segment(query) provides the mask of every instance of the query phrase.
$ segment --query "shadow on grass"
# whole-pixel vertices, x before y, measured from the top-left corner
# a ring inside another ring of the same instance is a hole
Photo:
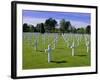
[[[41,52],[45,52],[42,50],[37,50],[37,51]]]
[[[53,63],[66,63],[68,62],[64,60],[62,61],[50,61]]]
[[[74,56],[84,57],[88,55],[86,55],[76,55]]]

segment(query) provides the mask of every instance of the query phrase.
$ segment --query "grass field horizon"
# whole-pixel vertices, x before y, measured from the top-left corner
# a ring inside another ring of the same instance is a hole
[[[45,34],[45,41],[43,39],[44,35],[44,34],[38,33],[37,38],[38,42],[38,46],[37,50],[38,51],[34,50],[34,46],[33,46],[35,38],[34,35],[36,33],[32,32],[34,33],[27,32],[23,32],[23,49],[22,60],[23,58],[22,63],[22,68],[26,70],[29,69],[37,69],[52,68],[62,68],[67,67],[65,68],[70,67],[78,67],[91,66],[91,62],[90,55],[91,57],[90,50],[89,51],[87,54],[86,49],[84,38],[83,36],[80,42],[79,47],[78,45],[75,49],[75,56],[73,56],[71,55],[72,51],[71,53],[71,48],[67,47],[67,45],[63,38],[61,34],[54,33]],[[51,53],[52,57],[52,60],[49,64],[48,61],[48,57],[47,59],[48,53],[46,52],[45,54],[45,49],[47,49],[49,43],[50,44],[51,44],[51,47],[53,47],[53,43],[52,45],[51,43],[54,39],[54,37],[56,34],[58,35],[58,39],[57,44],[55,49],[51,51],[53,52]],[[68,35],[70,40],[69,39],[69,44],[73,43],[72,42],[72,39],[70,37],[71,34],[64,33],[67,35]],[[75,42],[76,45],[77,43],[77,37],[73,37]],[[44,41],[45,42],[45,46],[44,43]],[[75,35],[74,33],[73,35]],[[80,33],[79,35],[81,35]]]

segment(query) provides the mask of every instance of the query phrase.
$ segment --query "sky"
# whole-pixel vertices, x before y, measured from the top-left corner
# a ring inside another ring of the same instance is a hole
[[[27,10],[23,10],[22,14],[23,18],[23,23],[26,23],[36,26],[37,23],[44,23],[46,19],[51,18],[55,19],[58,23],[58,26],[60,21],[60,20],[65,19],[66,21],[70,21],[72,25],[73,26],[77,28],[82,27],[86,27],[86,26],[91,24],[90,19],[91,21],[91,14],[89,13],[83,13],[69,12],[58,12],[44,11],[39,11]]]

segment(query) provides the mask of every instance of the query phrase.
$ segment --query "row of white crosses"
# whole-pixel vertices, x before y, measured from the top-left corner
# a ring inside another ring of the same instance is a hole
[[[40,34],[36,33],[34,35],[34,44],[33,45],[35,50],[37,51],[38,45],[38,35]]]
[[[62,36],[64,40],[65,43],[67,43],[67,47],[72,49],[72,56],[76,55],[75,54],[75,48],[79,46],[80,44],[80,40],[81,42],[82,38],[84,38],[83,36],[78,34],[79,35],[71,34],[69,38],[68,34],[66,37],[66,34],[62,34]],[[89,52],[90,44],[90,40],[88,39],[90,39],[88,34],[88,36],[86,35],[85,37],[85,42],[87,54]],[[69,41],[69,40],[71,40],[71,45]],[[75,38],[76,40],[78,42],[75,42]]]
[[[33,42],[34,50],[38,51],[37,50],[39,44],[39,40],[38,42],[39,38],[39,35],[42,35],[38,33],[34,33],[34,44]],[[46,34],[43,34],[42,37],[42,41],[44,49],[45,49],[45,46],[46,36],[47,38]]]
[[[82,36],[78,34],[75,36],[77,42],[77,46],[81,45],[80,44],[80,40],[81,42]]]
[[[62,34],[62,36],[64,40],[67,44],[67,48],[68,47],[72,49],[72,56],[76,55],[75,54],[75,49],[78,45],[79,47],[79,44],[82,38],[82,36],[76,36],[73,34],[69,36],[68,34],[67,36],[64,34]],[[54,36],[54,40],[50,43],[49,42],[48,47],[49,48],[45,49],[45,52],[49,53],[48,54],[48,63],[50,63],[52,59],[51,54],[52,54],[52,50],[56,48],[56,45],[58,40],[58,36],[56,36],[58,35]],[[87,54],[89,50],[89,47],[90,43],[88,38],[89,37],[85,36],[85,44],[87,48]],[[39,35],[35,34],[34,47],[35,50],[37,50],[38,43],[37,38],[37,36]],[[46,37],[49,35],[46,36],[44,33],[43,42],[44,40],[44,44],[45,46]],[[74,38],[76,38],[77,42],[77,46],[75,43]],[[70,45],[69,42],[70,39],[73,39],[70,41],[72,41]],[[51,44],[52,45],[53,43],[54,47],[52,48]],[[49,40],[48,37],[47,39]]]
[[[65,35],[65,34],[62,34],[63,39],[66,44],[67,42],[67,47],[69,47],[69,38],[67,37],[70,37]]]
[[[88,39],[90,39],[88,35],[86,36],[85,37],[85,43],[87,51],[87,54],[89,52],[90,44],[90,40]]]
[[[58,34],[56,34],[54,35],[54,39],[51,44],[52,45],[53,43],[53,49],[55,49],[58,41]]]
[[[34,40],[34,48],[37,52],[38,43],[37,40]]]
[[[49,33],[46,33],[42,35],[42,40],[44,48],[45,50],[45,46],[46,42],[45,44],[46,40],[48,42],[46,43],[53,45],[54,50],[56,47],[56,46],[58,39],[58,34],[54,34],[54,38],[52,42],[50,43],[50,40]],[[39,34],[37,33],[35,33],[34,36],[34,49],[37,50],[38,42],[38,38]]]
[[[63,35],[65,34],[62,34],[63,40],[64,38],[65,43],[67,43],[67,47],[72,49],[72,56],[76,55],[75,54],[75,46],[76,48],[74,40],[72,36],[71,37],[73,40],[71,44],[69,44],[69,40],[65,38],[67,37]],[[67,36],[68,38],[70,37],[68,36]]]
[[[45,43],[46,39],[46,35],[45,32],[42,36],[42,40],[44,48],[45,50]]]
[[[52,62],[51,61],[51,54],[52,50],[56,48],[56,46],[58,39],[58,35],[54,35],[54,39],[50,44],[49,39],[49,33],[45,33],[47,34],[43,34],[42,37],[44,48],[45,52],[49,53],[48,54],[48,63]],[[39,37],[38,39],[39,35],[38,33],[34,33],[34,42],[33,47],[34,45],[34,50],[38,51],[37,50],[38,46],[39,43],[38,42]],[[46,39],[48,43],[48,47],[49,48],[45,49],[45,43]],[[51,45],[53,44],[53,49]]]
[[[32,34],[30,33],[22,33],[26,35],[23,35],[24,40],[25,38],[25,44],[26,42],[29,46],[32,42]]]

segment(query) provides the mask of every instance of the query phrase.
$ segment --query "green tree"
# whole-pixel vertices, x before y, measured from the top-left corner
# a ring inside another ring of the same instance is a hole
[[[44,33],[45,33],[44,24],[42,23],[38,23],[36,26],[36,28],[37,32]]]
[[[35,30],[36,28],[36,32],[40,32],[40,23],[37,24]]]
[[[72,27],[70,21],[66,21],[65,30],[67,32],[72,32]]]
[[[71,30],[72,33],[77,33],[77,29],[74,27],[72,27]]]
[[[87,25],[86,29],[86,33],[90,34],[91,33],[91,29],[90,25]]]
[[[24,23],[23,26],[23,32],[29,32],[30,30],[30,28],[27,23]]]
[[[85,29],[83,28],[78,28],[77,31],[77,33],[84,34],[85,33]]]
[[[60,30],[63,34],[65,31],[65,27],[66,23],[65,19],[62,19],[60,22]]]
[[[57,26],[57,21],[54,19],[50,18],[46,20],[45,23],[45,29],[47,32],[51,32],[54,28],[55,30],[56,24]]]
[[[34,32],[34,26],[33,25],[29,25],[29,32]]]
[[[70,32],[72,28],[71,29],[71,25],[70,21],[65,21],[65,19],[62,19],[60,22],[60,29],[62,33],[66,32]]]
[[[44,24],[42,23],[40,23],[40,31],[42,34],[46,32],[45,31]]]

